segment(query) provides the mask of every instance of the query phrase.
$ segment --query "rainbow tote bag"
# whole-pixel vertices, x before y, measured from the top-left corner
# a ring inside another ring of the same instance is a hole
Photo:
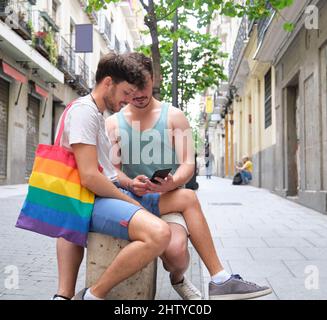
[[[78,245],[86,247],[89,228],[95,198],[94,194],[81,185],[80,178],[75,159],[74,154],[60,146],[60,142],[64,129],[64,124],[67,113],[72,105],[72,102],[66,109],[63,114],[57,138],[54,145],[44,145],[40,144],[37,149],[33,169],[29,181],[29,185],[27,197],[22,208],[17,222],[16,227],[38,233],[44,235],[56,238],[63,238]]]

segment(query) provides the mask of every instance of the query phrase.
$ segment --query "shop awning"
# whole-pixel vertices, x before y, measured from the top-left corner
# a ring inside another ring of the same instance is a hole
[[[48,98],[48,94],[49,95],[47,91],[43,89],[39,86],[35,84],[35,92],[41,96],[45,98]]]
[[[17,81],[21,83],[27,83],[27,77],[8,64],[4,62],[2,62],[2,66],[3,72],[11,77]]]

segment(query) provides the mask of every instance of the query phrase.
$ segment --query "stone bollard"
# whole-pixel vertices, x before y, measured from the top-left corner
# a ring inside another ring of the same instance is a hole
[[[97,281],[118,254],[120,250],[129,244],[129,242],[108,236],[96,233],[89,233],[88,239],[86,277],[86,287],[89,287]],[[110,292],[106,299],[109,300],[154,300],[156,292],[157,260],[156,260],[133,276],[119,284]]]

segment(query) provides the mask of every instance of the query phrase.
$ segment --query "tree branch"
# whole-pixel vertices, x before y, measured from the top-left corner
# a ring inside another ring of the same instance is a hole
[[[161,21],[165,19],[173,13],[178,9],[178,6],[177,6],[168,13],[164,16],[162,17],[158,17],[158,20],[156,21]]]
[[[144,0],[140,0],[140,2],[145,10],[148,11],[149,9],[148,5],[145,4]]]

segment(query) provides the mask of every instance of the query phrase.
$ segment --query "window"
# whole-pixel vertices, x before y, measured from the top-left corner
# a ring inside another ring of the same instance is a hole
[[[272,122],[272,82],[271,69],[270,69],[265,76],[265,84],[264,82],[265,88],[264,90],[265,94],[265,129],[266,129],[271,126]]]

